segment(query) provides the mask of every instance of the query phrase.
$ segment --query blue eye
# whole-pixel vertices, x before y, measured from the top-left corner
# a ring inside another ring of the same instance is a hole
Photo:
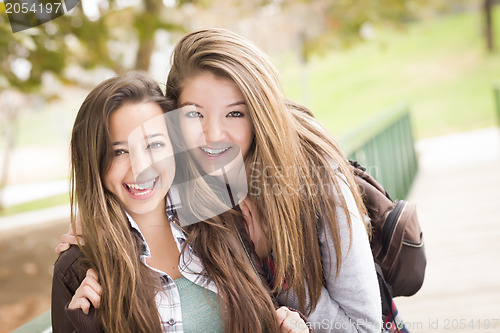
[[[127,153],[128,152],[124,149],[117,149],[113,151],[114,155],[115,156],[119,156]]]
[[[154,142],[150,144],[147,147],[147,149],[156,149],[161,148],[165,146],[165,143],[161,142]]]
[[[189,111],[191,112],[187,112],[185,115],[186,118],[203,118],[203,117],[200,112],[194,111]]]
[[[242,112],[238,111],[232,111],[228,113],[226,117],[244,117],[244,114]]]

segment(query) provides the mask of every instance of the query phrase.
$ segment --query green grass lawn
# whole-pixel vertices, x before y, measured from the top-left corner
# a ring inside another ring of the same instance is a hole
[[[52,196],[45,198],[35,200],[11,206],[6,207],[0,210],[0,217],[8,216],[14,214],[26,212],[36,210],[42,209],[59,205],[69,204],[70,202],[68,193],[61,194]]]
[[[302,89],[304,79],[299,62],[289,60],[276,62],[282,75],[287,96],[310,107],[324,125],[337,137],[341,137],[364,122],[399,103],[404,102],[410,105],[416,138],[420,138],[496,125],[492,88],[494,83],[500,80],[500,52],[487,54],[481,34],[481,18],[478,12],[445,16],[409,25],[407,31],[378,31],[375,39],[358,45],[348,51],[333,51],[325,57],[313,58],[307,66],[308,100],[304,101]],[[495,12],[497,44],[500,49],[500,7]]]

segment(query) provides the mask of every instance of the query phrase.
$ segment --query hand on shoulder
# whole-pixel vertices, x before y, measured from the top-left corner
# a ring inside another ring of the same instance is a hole
[[[82,233],[81,225],[80,224],[77,219],[75,226],[76,235],[74,234],[73,229],[71,223],[69,226],[68,232],[64,234],[60,237],[60,243],[56,246],[55,251],[58,255],[65,251],[69,249],[71,245],[79,245],[79,244],[83,245],[85,244],[85,240],[81,237]]]
[[[83,313],[88,314],[90,309],[91,304],[95,308],[99,308],[101,300],[102,291],[102,287],[98,282],[98,277],[96,271],[92,269],[88,269],[86,275],[86,276],[72,298],[68,306],[69,309],[76,309],[80,308],[83,312]]]

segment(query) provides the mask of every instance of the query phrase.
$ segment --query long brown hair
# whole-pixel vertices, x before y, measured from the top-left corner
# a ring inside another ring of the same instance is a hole
[[[216,284],[224,320],[224,328],[226,332],[244,333],[249,332],[279,332],[279,327],[275,313],[275,305],[267,289],[253,268],[239,240],[236,223],[241,223],[241,214],[233,209],[215,217],[206,219],[202,222],[189,225],[185,229],[189,236],[182,251],[186,251],[188,244],[203,263],[204,273]],[[213,211],[211,207],[218,209],[219,199],[213,189],[203,181],[196,181],[196,177],[200,176],[195,164],[188,154],[177,154],[176,159],[178,177],[182,180],[189,179],[193,181],[183,183],[186,187],[180,192],[184,204],[188,205],[191,212],[198,217],[208,216]],[[173,90],[166,92],[169,96],[177,93]],[[190,67],[184,67],[188,70],[196,68]],[[175,76],[177,69],[172,68]]]
[[[321,254],[318,238],[318,230],[331,233],[335,255],[337,275],[341,268],[342,258],[339,226],[337,220],[336,207],[340,206],[346,214],[350,228],[351,221],[346,202],[341,192],[340,183],[344,178],[350,188],[360,212],[365,212],[360,193],[350,169],[337,144],[316,120],[308,109],[286,100],[279,82],[277,73],[270,61],[258,48],[234,33],[221,29],[205,29],[188,34],[179,41],[174,49],[171,68],[167,81],[166,95],[177,102],[187,79],[195,76],[202,71],[208,71],[216,75],[230,78],[238,86],[246,100],[254,130],[254,141],[246,157],[250,192],[263,218],[263,228],[271,239],[273,254],[275,258],[275,280],[273,291],[282,291],[284,278],[297,294],[301,311],[308,312],[314,309],[319,299],[323,282],[323,269],[329,271],[330,267],[322,267]],[[310,306],[306,306],[306,294],[310,297]],[[324,222],[330,228],[321,228]],[[282,193],[275,193],[277,188]],[[253,295],[246,295],[250,300]]]
[[[220,195],[218,184],[206,184],[190,154],[176,154],[175,164],[177,172],[176,177],[182,186],[176,184],[182,204],[182,208],[188,208],[188,218],[184,214],[184,219],[179,219],[179,209],[175,218],[177,223],[183,227],[188,236],[181,251],[181,260],[190,260],[189,256],[183,255],[190,247],[202,262],[205,271],[201,273],[213,281],[217,288],[219,296],[219,303],[224,324],[224,331],[239,333],[254,332],[258,333],[267,332],[278,332],[279,328],[275,312],[275,307],[267,289],[256,273],[240,242],[236,223],[240,222],[240,213],[232,208],[233,204],[228,204]],[[228,211],[218,216],[212,217],[216,211],[223,209]],[[193,224],[195,220],[201,221]]]
[[[103,177],[111,166],[113,154],[108,124],[108,119],[111,113],[126,103],[152,102],[158,104],[164,112],[170,110],[172,105],[164,96],[157,84],[144,74],[134,73],[126,76],[116,77],[106,80],[91,91],[83,103],[77,115],[72,132],[71,144],[71,219],[74,227],[77,209],[86,245],[80,246],[91,267],[96,268],[103,290],[100,309],[98,313],[101,324],[106,332],[162,332],[154,296],[160,285],[158,280],[150,270],[139,261],[140,253],[137,237],[132,232],[122,206],[115,196],[103,186]]]

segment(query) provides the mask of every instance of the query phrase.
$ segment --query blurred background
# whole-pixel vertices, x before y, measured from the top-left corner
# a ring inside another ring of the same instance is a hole
[[[495,105],[493,92],[500,75],[500,6],[493,0],[222,0],[83,0],[68,13],[42,25],[15,33],[11,29],[4,2],[0,0],[0,332],[9,332],[50,308],[50,288],[54,250],[60,235],[68,229],[68,150],[71,128],[80,104],[94,85],[115,74],[133,70],[148,71],[161,85],[166,81],[173,45],[186,32],[205,27],[224,27],[245,36],[270,55],[280,74],[287,97],[308,106],[340,142],[395,106],[405,104],[410,112],[412,135],[423,147],[436,147],[430,139],[496,127],[500,119],[500,113]],[[435,159],[446,158],[447,145],[435,153]],[[408,305],[408,312],[425,311],[425,306]],[[425,323],[423,331],[430,326],[422,316],[417,319]],[[500,197],[496,191],[492,198],[500,203]],[[486,145],[499,145],[488,138]],[[494,301],[500,311],[500,298]]]

